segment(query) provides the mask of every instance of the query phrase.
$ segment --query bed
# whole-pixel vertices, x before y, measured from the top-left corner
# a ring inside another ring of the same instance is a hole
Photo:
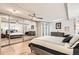
[[[10,39],[19,38],[21,38],[24,34],[20,32],[16,31],[18,30],[6,30],[6,37],[9,38],[10,36]],[[10,31],[10,33],[8,32]]]
[[[40,55],[53,55],[51,54],[58,55],[79,55],[79,43],[78,38],[79,40],[79,35],[75,35],[70,41],[69,43],[65,43],[61,42],[65,39],[65,37],[61,37],[51,36],[46,36],[42,37],[34,38],[29,45],[30,48],[33,53]]]
[[[18,38],[19,38],[23,37],[23,33],[17,32],[16,33],[12,33],[8,34],[8,38],[10,36],[11,39]]]

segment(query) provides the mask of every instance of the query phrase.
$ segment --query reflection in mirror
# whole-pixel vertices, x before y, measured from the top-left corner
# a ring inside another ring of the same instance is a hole
[[[10,29],[6,31],[8,32],[6,33],[11,32],[7,35],[10,36],[10,43],[16,43],[24,41],[23,40],[23,22],[22,24],[23,20],[23,19],[20,20],[19,18],[11,17],[10,18]]]
[[[32,21],[24,20],[24,32],[25,36],[24,34],[24,40],[29,40],[35,37],[36,35],[36,22]]]
[[[36,27],[36,22],[28,20],[21,18],[11,16],[1,15],[3,14],[0,15],[1,21],[1,46],[3,46],[7,45],[21,42],[29,40],[34,38],[35,37],[36,37],[37,28]]]
[[[9,17],[5,15],[0,15],[1,21],[1,46],[8,45],[9,43],[9,39],[7,37],[7,30],[9,29],[9,25],[8,21]]]

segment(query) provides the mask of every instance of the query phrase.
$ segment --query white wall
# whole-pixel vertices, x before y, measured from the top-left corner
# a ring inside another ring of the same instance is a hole
[[[54,32],[64,32],[66,34],[72,34],[73,36],[74,32],[74,20],[72,19],[68,20],[67,19],[63,20],[53,21],[51,25],[52,29],[51,31]],[[61,29],[56,29],[56,23],[59,23],[57,22],[61,22]]]
[[[73,20],[73,24],[74,26],[74,21],[78,20],[79,18],[79,3],[68,3],[68,12],[69,18],[72,22]],[[76,27],[75,27],[71,25],[70,28],[71,26],[71,31],[73,32],[74,30],[74,35],[76,32],[75,31],[77,30]],[[75,29],[73,30],[72,29],[73,27]],[[76,24],[76,23],[75,22],[75,24]],[[77,27],[78,27],[78,26],[77,25]],[[77,33],[78,33],[79,32],[77,32]]]
[[[50,23],[50,33],[53,32],[62,32],[66,34],[72,34],[73,36],[74,32],[74,21],[70,20],[65,19],[67,20],[62,19],[64,20],[62,20],[54,21]],[[44,32],[42,31],[45,31],[42,24],[44,22],[38,22],[38,27],[37,25],[38,31],[38,36],[43,36]],[[61,29],[56,29],[56,23],[59,23],[57,22],[61,22]],[[65,27],[66,27],[66,28],[65,29]]]
[[[79,17],[79,3],[68,3],[68,14],[70,19],[73,18]]]

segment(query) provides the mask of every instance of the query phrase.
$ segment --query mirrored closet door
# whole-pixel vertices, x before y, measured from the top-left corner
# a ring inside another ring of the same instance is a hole
[[[7,31],[9,28],[9,17],[6,15],[4,15],[0,14],[1,22],[1,46],[4,46],[9,44],[9,38],[7,36]]]
[[[9,31],[9,35],[10,39],[9,37],[10,41],[11,45],[13,43],[18,43],[23,41],[23,35],[24,37],[23,28],[23,19],[18,18],[14,17],[10,17],[10,29],[7,31]]]
[[[37,32],[36,22],[31,20],[29,20],[22,18],[9,15],[1,14],[0,13],[1,23],[1,46],[3,46],[3,47],[11,44],[20,43],[21,42],[30,40],[37,36],[36,32]]]
[[[23,28],[23,19],[16,17],[11,16],[3,14],[0,14],[1,24],[1,47],[7,46],[7,45],[15,43],[23,42],[23,35],[24,37]]]
[[[24,20],[24,41],[30,40],[34,38],[35,36],[36,38],[36,22],[28,20]]]

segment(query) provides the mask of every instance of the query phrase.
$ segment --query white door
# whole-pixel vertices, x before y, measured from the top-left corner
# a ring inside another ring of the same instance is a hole
[[[43,32],[43,36],[49,36],[50,34],[50,23],[46,22],[45,21],[42,25]]]

